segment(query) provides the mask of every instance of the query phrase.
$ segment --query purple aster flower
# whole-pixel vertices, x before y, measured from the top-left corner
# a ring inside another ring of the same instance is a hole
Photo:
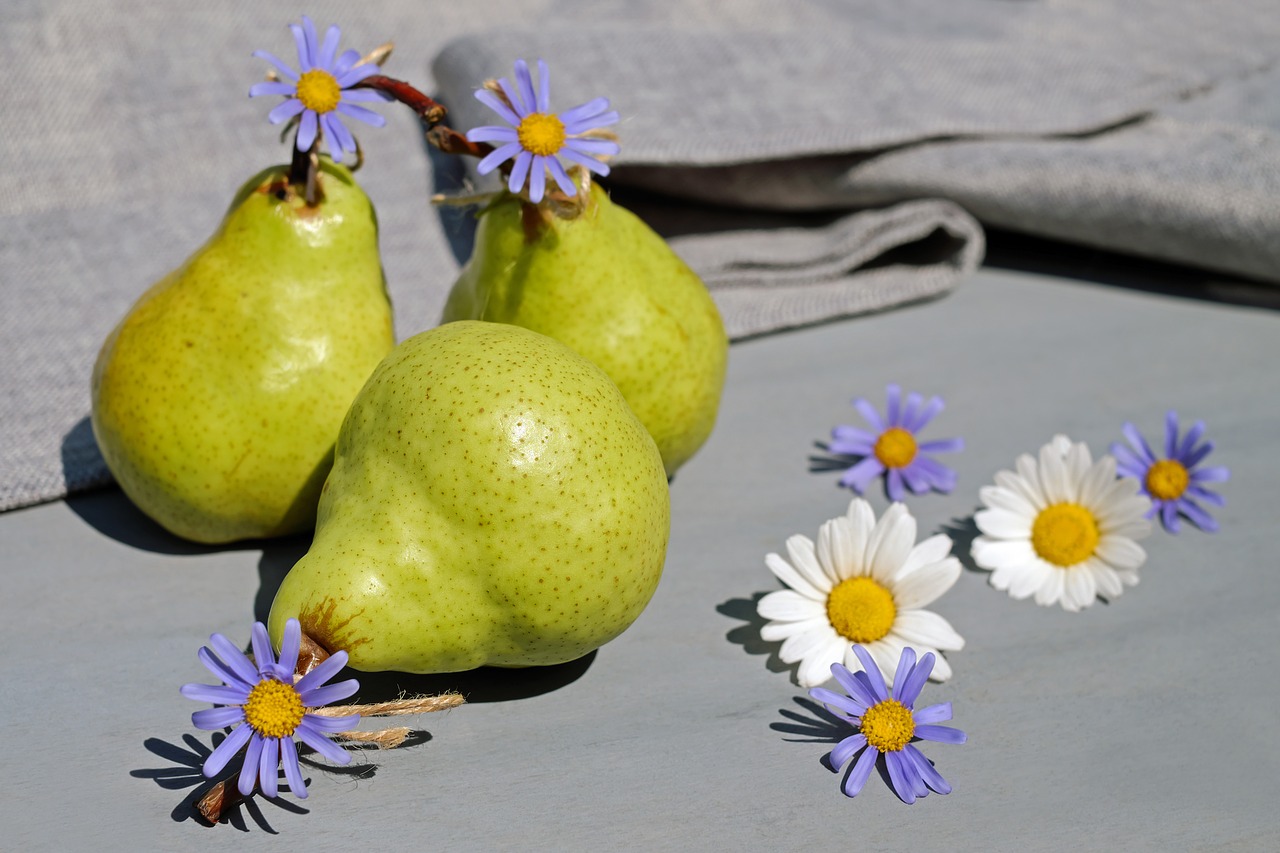
[[[837,716],[857,729],[856,733],[840,741],[830,754],[830,764],[838,770],[862,750],[843,783],[842,790],[849,797],[855,797],[862,790],[879,757],[883,755],[892,785],[898,796],[908,804],[927,795],[930,789],[941,794],[948,794],[952,789],[930,762],[911,742],[916,739],[960,745],[966,741],[965,733],[957,729],[936,724],[952,718],[952,703],[941,703],[914,711],[913,706],[934,665],[935,655],[927,653],[917,661],[915,652],[910,646],[903,649],[890,691],[870,654],[858,644],[853,649],[865,671],[852,673],[840,663],[832,664],[831,673],[849,695],[842,695],[823,688],[810,689],[810,696],[828,706]]]
[[[286,624],[278,663],[265,626],[258,621],[250,631],[255,664],[223,635],[215,633],[198,654],[202,663],[225,684],[188,683],[179,689],[185,697],[222,706],[195,712],[191,718],[195,727],[208,731],[237,726],[206,760],[201,771],[208,779],[216,775],[247,743],[248,747],[238,782],[239,792],[248,797],[257,783],[267,797],[278,795],[278,768],[282,762],[291,791],[301,799],[308,795],[300,770],[295,738],[337,764],[349,764],[350,755],[324,735],[350,730],[359,722],[359,715],[331,717],[306,713],[310,709],[349,697],[359,689],[355,678],[326,686],[325,682],[345,666],[348,655],[339,650],[295,683],[293,678],[302,639],[299,621],[291,618]]]
[[[1112,444],[1111,451],[1118,461],[1117,472],[1120,476],[1135,477],[1141,484],[1141,490],[1151,498],[1153,506],[1146,516],[1151,517],[1158,513],[1165,528],[1175,535],[1180,529],[1179,515],[1184,516],[1205,532],[1215,532],[1220,528],[1217,522],[1196,500],[1222,507],[1226,503],[1222,496],[1205,488],[1205,483],[1222,482],[1229,480],[1229,470],[1225,467],[1197,467],[1214,448],[1213,441],[1199,443],[1205,429],[1203,421],[1196,421],[1183,437],[1179,440],[1179,421],[1175,411],[1171,410],[1166,414],[1164,458],[1158,458],[1133,423],[1124,423],[1123,431],[1132,449],[1118,442]]]
[[[300,75],[268,51],[256,51],[253,55],[271,63],[286,80],[259,83],[251,87],[249,96],[282,95],[288,99],[272,109],[268,117],[272,125],[302,115],[295,143],[299,151],[309,151],[319,135],[327,134],[332,158],[340,163],[344,151],[353,153],[357,151],[354,137],[340,119],[339,114],[360,120],[378,128],[385,124],[385,117],[355,103],[385,101],[384,97],[374,90],[349,88],[380,71],[375,64],[356,65],[362,56],[351,49],[336,55],[341,31],[336,25],[329,27],[322,45],[311,20],[303,15],[301,25],[290,25],[297,47]]]
[[[476,90],[475,97],[496,112],[511,127],[485,126],[473,129],[466,134],[469,141],[499,143],[494,151],[481,160],[477,168],[481,175],[487,174],[506,161],[515,157],[507,188],[513,193],[519,193],[528,179],[530,200],[536,204],[544,197],[547,170],[566,196],[575,196],[578,190],[558,158],[563,158],[601,176],[609,175],[609,167],[595,158],[602,155],[616,155],[620,150],[615,141],[582,137],[589,131],[618,123],[618,112],[610,111],[608,98],[597,98],[560,114],[551,113],[549,96],[549,73],[544,61],[538,60],[539,84],[536,94],[528,65],[524,60],[517,60],[514,67],[516,87],[504,77],[497,82],[506,99],[487,89]]]
[[[954,471],[925,454],[963,450],[963,441],[959,437],[918,443],[915,435],[945,408],[942,399],[935,396],[925,405],[922,396],[916,393],[907,394],[904,406],[899,385],[887,385],[887,412],[883,420],[872,405],[862,397],[852,402],[872,428],[872,431],[844,425],[834,428],[828,449],[834,453],[863,457],[840,478],[840,484],[862,495],[873,479],[886,473],[886,490],[890,501],[899,502],[905,498],[904,485],[917,495],[932,489],[945,493],[953,490],[957,479]]]

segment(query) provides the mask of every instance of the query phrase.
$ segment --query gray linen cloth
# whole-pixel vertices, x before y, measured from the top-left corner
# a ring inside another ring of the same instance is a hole
[[[359,5],[315,0],[305,9],[320,25],[343,24],[343,47],[367,49],[393,36],[398,48],[386,72],[430,88],[427,58],[458,128],[495,122],[469,95],[485,78],[507,74],[515,57],[548,59],[558,109],[604,93],[625,116],[615,182],[727,206],[833,213],[823,225],[711,230],[679,236],[672,243],[704,275],[737,338],[889,306],[944,292],[981,260],[982,233],[965,208],[992,224],[1276,279],[1280,135],[1274,65],[1280,43],[1280,8],[1274,0],[863,0],[592,2],[588,0],[492,0],[455,4],[376,0]],[[100,343],[138,295],[208,239],[239,183],[287,153],[265,121],[266,104],[243,97],[266,67],[248,54],[259,47],[293,61],[286,25],[299,13],[295,4],[247,2],[157,5],[138,0],[6,2],[0,44],[6,84],[0,119],[0,334],[5,357],[0,368],[0,511],[109,481],[87,425],[89,372]],[[356,128],[369,160],[359,178],[379,209],[384,263],[402,337],[434,324],[457,267],[444,227],[425,201],[434,184],[416,120],[405,111],[386,107],[387,129]]]

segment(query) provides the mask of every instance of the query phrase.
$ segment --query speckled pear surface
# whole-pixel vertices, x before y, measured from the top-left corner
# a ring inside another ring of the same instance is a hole
[[[574,219],[535,214],[533,207],[508,194],[491,204],[481,214],[474,253],[452,290],[444,311],[444,320],[481,319],[520,325],[558,339],[606,370],[656,441],[670,475],[703,445],[713,429],[726,369],[727,340],[720,316],[702,281],[641,219],[611,201],[600,187],[594,184],[584,212]]]
[[[658,586],[669,532],[669,492],[657,447],[607,376],[596,366],[549,337],[510,325],[464,321],[444,325],[404,341],[376,370],[353,404],[339,435],[334,465],[320,503],[317,532],[310,551],[289,571],[273,602],[268,628],[278,642],[287,618],[297,617],[308,635],[330,651],[347,650],[354,668],[425,673],[459,671],[483,665],[518,666],[553,664],[578,658],[618,635],[637,618]]]
[[[343,414],[373,369],[394,345],[391,313],[378,254],[376,218],[370,202],[346,169],[322,160],[323,201],[310,208],[287,183],[285,166],[264,170],[241,188],[218,230],[202,248],[140,298],[102,346],[92,377],[92,426],[104,459],[124,491],[143,511],[176,535],[209,544],[309,530]]]

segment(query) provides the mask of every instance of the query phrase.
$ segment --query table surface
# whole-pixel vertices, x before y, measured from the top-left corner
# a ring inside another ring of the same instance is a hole
[[[210,680],[195,654],[213,630],[247,642],[249,622],[266,615],[275,587],[307,545],[300,540],[209,549],[178,541],[150,523],[114,488],[1,515],[0,724],[10,782],[0,804],[5,849],[255,849],[281,843],[342,850],[433,848],[639,849],[1280,849],[1273,788],[1280,776],[1279,687],[1270,674],[1280,638],[1280,572],[1269,544],[1277,517],[1280,314],[1039,274],[984,269],[947,299],[736,344],[716,434],[672,483],[673,526],[665,574],[652,602],[634,627],[587,659],[547,670],[362,678],[364,700],[457,687],[471,700],[462,708],[414,719],[414,745],[389,752],[360,752],[348,769],[305,764],[310,799],[252,800],[212,828],[195,821],[190,804],[207,786],[196,768],[212,739],[189,724],[195,704],[177,693],[182,682]],[[946,398],[948,408],[928,430],[932,437],[963,435],[967,448],[947,460],[960,472],[957,491],[909,498],[922,535],[949,531],[966,566],[956,586],[933,606],[967,639],[948,683],[925,687],[925,702],[951,701],[968,744],[924,747],[955,791],[905,806],[878,775],[851,801],[822,759],[842,732],[811,703],[760,633],[754,602],[777,586],[763,556],[845,510],[851,495],[812,460],[833,425],[858,422],[851,398],[881,399],[888,382]],[[1060,431],[1102,453],[1129,419],[1157,441],[1168,408],[1208,422],[1215,462],[1232,468],[1219,534],[1154,532],[1139,586],[1077,615],[1009,599],[966,560],[979,487]]]

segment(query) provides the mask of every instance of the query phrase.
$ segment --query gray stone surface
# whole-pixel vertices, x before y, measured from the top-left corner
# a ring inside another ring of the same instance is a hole
[[[205,550],[174,540],[146,521],[114,489],[0,515],[0,685],[0,735],[9,785],[0,801],[1,847],[14,850],[306,849],[311,850],[491,849],[1270,850],[1280,846],[1273,796],[1280,765],[1274,650],[1280,642],[1280,581],[1273,549],[1280,456],[1276,451],[1280,314],[1042,276],[985,270],[944,300],[736,344],[718,430],[673,483],[673,534],[665,575],[654,600],[634,627],[587,661],[555,670],[368,679],[362,699],[456,684],[472,696],[470,705],[414,722],[425,734],[413,748],[358,756],[351,776],[308,765],[311,798],[243,807],[215,829],[196,825],[187,808],[198,780],[190,764],[211,739],[189,726],[195,704],[177,694],[180,683],[208,678],[194,653],[213,630],[242,641],[304,543],[253,543],[227,550]],[[969,569],[935,607],[967,638],[950,683],[925,687],[928,700],[953,702],[967,745],[925,747],[956,791],[905,807],[878,776],[851,802],[821,760],[832,742],[751,617],[755,597],[777,587],[762,557],[847,507],[834,473],[812,473],[809,458],[832,425],[856,422],[850,397],[877,397],[891,380],[948,400],[930,435],[965,437],[956,493],[911,498],[923,534],[963,527],[994,472],[1062,430],[1101,453],[1128,419],[1155,435],[1167,408],[1207,420],[1217,462],[1233,469],[1218,535],[1154,533],[1140,585],[1079,615],[1011,600]]]

